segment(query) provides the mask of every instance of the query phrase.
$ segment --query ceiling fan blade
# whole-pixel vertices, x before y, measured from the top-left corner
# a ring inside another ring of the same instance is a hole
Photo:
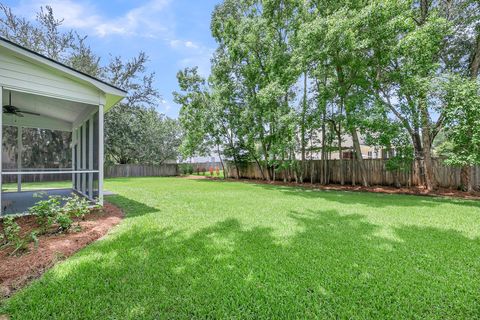
[[[18,110],[17,113],[29,114],[30,115],[41,116],[41,114],[33,112]]]
[[[24,115],[18,112],[12,114],[15,114],[13,115],[20,117],[24,117]]]

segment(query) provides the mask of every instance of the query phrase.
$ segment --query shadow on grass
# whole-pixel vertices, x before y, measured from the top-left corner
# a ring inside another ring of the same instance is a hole
[[[143,203],[134,200],[120,195],[112,195],[107,197],[106,195],[105,200],[119,207],[123,210],[126,215],[126,217],[139,216],[157,212],[161,210],[160,209],[148,206]]]
[[[273,229],[266,227],[251,228],[235,219],[226,219],[190,235],[172,228],[163,229],[143,221],[141,216],[158,210],[118,196],[114,199],[137,217],[134,224],[119,230],[112,236],[94,244],[48,273],[38,281],[12,298],[3,310],[17,318],[48,318],[91,319],[118,318],[126,319],[189,318],[425,318],[473,318],[479,315],[480,267],[480,239],[471,240],[456,232],[428,228],[404,227],[395,229],[402,241],[394,241],[374,236],[378,228],[356,215],[343,216],[334,211],[291,212],[289,216],[301,225],[303,231],[283,241],[273,235]]]
[[[469,207],[480,208],[480,201],[437,197],[425,195],[414,195],[392,194],[378,193],[358,191],[346,191],[326,190],[312,189],[307,187],[297,186],[287,186],[250,182],[245,182],[241,181],[237,183],[246,183],[255,188],[271,191],[279,191],[286,195],[290,196],[303,197],[309,199],[322,199],[333,202],[350,205],[355,204],[359,204],[377,208],[392,206],[405,207],[419,206],[430,207],[434,207],[446,203],[454,203],[461,206]],[[206,180],[193,180],[198,183],[219,183],[219,181],[204,179]],[[238,182],[233,180],[228,180],[225,182]]]

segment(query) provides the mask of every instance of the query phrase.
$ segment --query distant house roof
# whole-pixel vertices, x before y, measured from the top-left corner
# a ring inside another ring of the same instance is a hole
[[[99,90],[105,93],[106,97],[105,110],[107,110],[120,101],[126,96],[127,91],[80,71],[29,49],[15,43],[0,36],[0,47],[4,48],[16,55],[21,55],[23,59],[35,63],[39,63],[46,67],[54,69],[62,73],[67,77],[77,81],[90,84]]]

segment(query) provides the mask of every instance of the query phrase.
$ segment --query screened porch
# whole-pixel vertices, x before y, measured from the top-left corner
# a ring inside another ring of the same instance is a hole
[[[86,197],[93,203],[101,202],[102,194],[99,178],[103,155],[103,114],[102,105],[93,105],[16,91],[3,88],[1,96],[3,108],[2,119],[3,128],[2,133],[2,214],[17,214],[27,212],[29,207],[51,195],[55,195],[63,198],[73,193]],[[42,184],[49,181],[69,181],[59,184],[64,186],[60,188],[43,188]]]
[[[73,192],[87,198],[93,203],[103,205],[104,113],[124,98],[127,92],[110,84],[56,61],[0,37],[0,101],[2,105],[0,113],[0,140],[2,141],[0,171],[0,191],[1,215],[15,213],[24,213],[34,204],[49,194],[63,197]],[[33,191],[28,184],[34,181],[52,181],[63,181],[60,188],[44,190],[41,184]],[[46,193],[39,194],[42,189]]]

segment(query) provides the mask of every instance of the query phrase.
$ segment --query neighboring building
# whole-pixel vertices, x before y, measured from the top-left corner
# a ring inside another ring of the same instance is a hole
[[[179,163],[218,163],[220,162],[220,158],[219,157],[214,155],[209,155],[211,156],[198,156],[185,159],[179,159]]]
[[[384,152],[380,149],[374,146],[367,145],[362,137],[360,135],[360,147],[363,159],[380,159],[384,156]],[[349,159],[353,158],[354,150],[353,141],[350,135],[343,135],[342,141],[343,159]],[[311,152],[310,150],[307,153],[307,159],[320,160],[322,153],[320,150]],[[336,159],[340,159],[340,154],[337,149],[329,153],[329,159],[335,160]],[[313,147],[317,147],[321,145],[321,140],[319,138]],[[301,153],[296,154],[297,159],[301,159]],[[312,149],[311,146],[307,146],[307,149]],[[336,141],[333,142],[336,144]]]

